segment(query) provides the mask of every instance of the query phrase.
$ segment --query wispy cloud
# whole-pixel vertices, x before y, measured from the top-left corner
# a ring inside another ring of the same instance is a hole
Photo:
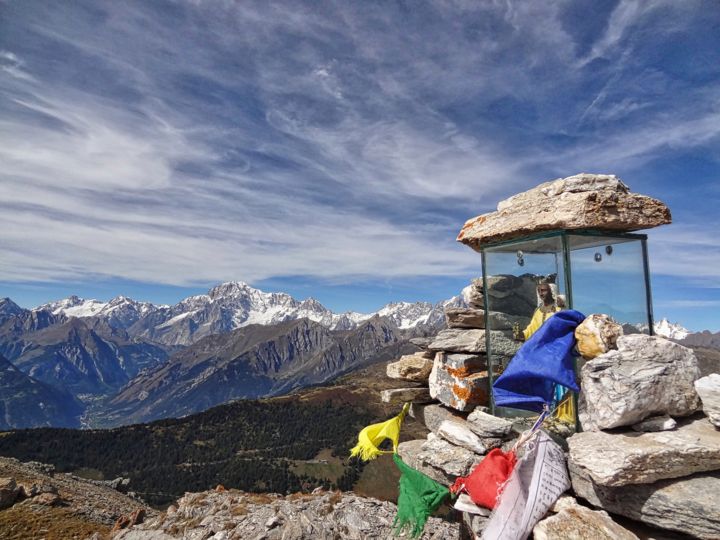
[[[322,278],[421,276],[477,273],[477,255],[454,244],[454,236],[466,218],[493,209],[498,199],[549,178],[588,170],[632,173],[669,152],[702,149],[711,156],[720,123],[718,80],[699,67],[707,81],[701,90],[657,66],[631,35],[667,4],[622,2],[610,15],[600,36],[579,56],[560,3],[487,3],[437,2],[404,8],[400,5],[327,4],[323,9],[292,3],[179,2],[168,6],[143,2],[46,5],[24,2],[0,6],[6,23],[0,23],[0,213],[0,278],[6,281],[54,280],[101,276],[174,284],[204,283],[226,279],[260,280],[280,275],[304,275]],[[661,28],[653,39],[661,40],[693,24],[690,6]],[[690,260],[713,262],[706,253],[676,242],[674,246]],[[676,262],[660,267],[668,273],[688,270]],[[717,279],[718,270],[708,270],[703,279]],[[625,58],[616,64],[599,61]]]

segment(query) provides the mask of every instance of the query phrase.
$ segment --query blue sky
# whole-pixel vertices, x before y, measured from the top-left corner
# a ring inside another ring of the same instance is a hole
[[[0,293],[27,307],[72,294],[106,299],[119,294],[167,304],[226,280],[243,280],[266,290],[283,290],[302,298],[312,295],[334,310],[371,311],[392,300],[438,300],[456,294],[480,269],[479,256],[454,240],[465,219],[493,210],[498,200],[547,180],[582,172],[615,173],[635,191],[662,199],[672,208],[674,224],[649,232],[656,318],[666,316],[693,329],[720,329],[720,5],[716,1],[378,2],[232,2],[228,1],[54,2],[0,1]]]

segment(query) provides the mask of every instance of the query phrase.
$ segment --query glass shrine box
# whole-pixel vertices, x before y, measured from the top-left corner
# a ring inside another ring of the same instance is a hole
[[[489,395],[492,396],[492,383],[508,364],[518,345],[508,348],[508,339],[512,339],[513,328],[521,330],[527,326],[540,302],[537,293],[537,286],[541,281],[549,284],[558,304],[561,308],[578,310],[584,314],[602,313],[610,316],[624,327],[624,333],[652,333],[653,322],[646,235],[640,234],[570,230],[559,230],[501,242],[485,244],[479,249],[482,259],[486,328]],[[491,411],[498,416],[515,415],[520,411],[496,408],[491,397]]]

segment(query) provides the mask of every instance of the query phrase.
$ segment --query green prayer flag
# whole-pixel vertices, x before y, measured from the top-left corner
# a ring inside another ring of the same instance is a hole
[[[393,458],[401,474],[399,485],[399,492],[396,517],[393,525],[395,535],[399,535],[407,526],[410,530],[411,537],[416,538],[420,536],[430,515],[437,510],[450,493],[448,488],[440,484],[421,472],[406,465],[398,455],[394,453]]]

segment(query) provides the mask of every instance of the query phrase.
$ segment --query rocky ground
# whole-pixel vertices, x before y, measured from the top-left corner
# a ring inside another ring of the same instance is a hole
[[[397,509],[392,503],[357,496],[351,493],[318,491],[312,494],[278,495],[250,494],[219,487],[214,491],[187,494],[164,513],[141,524],[114,534],[114,540],[168,540],[177,538],[192,539],[234,540],[329,540],[342,539],[367,540],[392,538],[392,525]],[[428,540],[459,538],[459,525],[431,517],[421,538]]]
[[[36,463],[23,463],[11,458],[0,458],[0,539],[56,539],[61,540],[84,539],[96,533],[104,535],[110,532],[117,520],[123,516],[145,514],[152,517],[158,513],[140,502],[116,490],[108,483],[89,481],[67,474],[55,473],[53,466]]]

